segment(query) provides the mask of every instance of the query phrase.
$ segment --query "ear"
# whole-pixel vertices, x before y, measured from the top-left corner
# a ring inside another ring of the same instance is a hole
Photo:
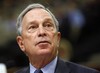
[[[17,36],[17,38],[16,39],[19,46],[22,51],[25,52],[25,49],[22,36]]]
[[[59,47],[60,40],[61,38],[61,34],[62,33],[58,32],[57,37],[57,43],[58,41],[57,46]]]

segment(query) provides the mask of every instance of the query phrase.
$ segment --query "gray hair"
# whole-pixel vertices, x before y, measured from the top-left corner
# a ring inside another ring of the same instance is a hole
[[[27,12],[31,10],[36,8],[40,8],[46,10],[49,14],[50,12],[50,14],[52,17],[54,21],[55,25],[57,29],[58,32],[59,28],[59,24],[57,20],[50,10],[49,9],[44,7],[43,5],[36,3],[37,4],[32,4],[26,7],[20,14],[17,19],[16,28],[17,26],[17,31],[18,35],[21,35],[22,29],[22,24],[21,24],[24,16]]]

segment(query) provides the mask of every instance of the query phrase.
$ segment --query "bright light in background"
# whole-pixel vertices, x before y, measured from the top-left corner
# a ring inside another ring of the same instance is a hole
[[[7,73],[6,65],[2,63],[0,63],[0,73]]]

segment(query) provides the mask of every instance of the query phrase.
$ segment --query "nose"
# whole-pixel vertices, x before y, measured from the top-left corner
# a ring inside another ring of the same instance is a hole
[[[39,26],[38,33],[38,37],[42,37],[46,36],[46,32],[44,28],[41,26],[40,28]]]

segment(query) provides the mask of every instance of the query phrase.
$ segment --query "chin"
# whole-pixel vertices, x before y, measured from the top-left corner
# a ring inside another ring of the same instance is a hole
[[[51,49],[43,49],[39,51],[40,55],[51,55],[52,53]]]

